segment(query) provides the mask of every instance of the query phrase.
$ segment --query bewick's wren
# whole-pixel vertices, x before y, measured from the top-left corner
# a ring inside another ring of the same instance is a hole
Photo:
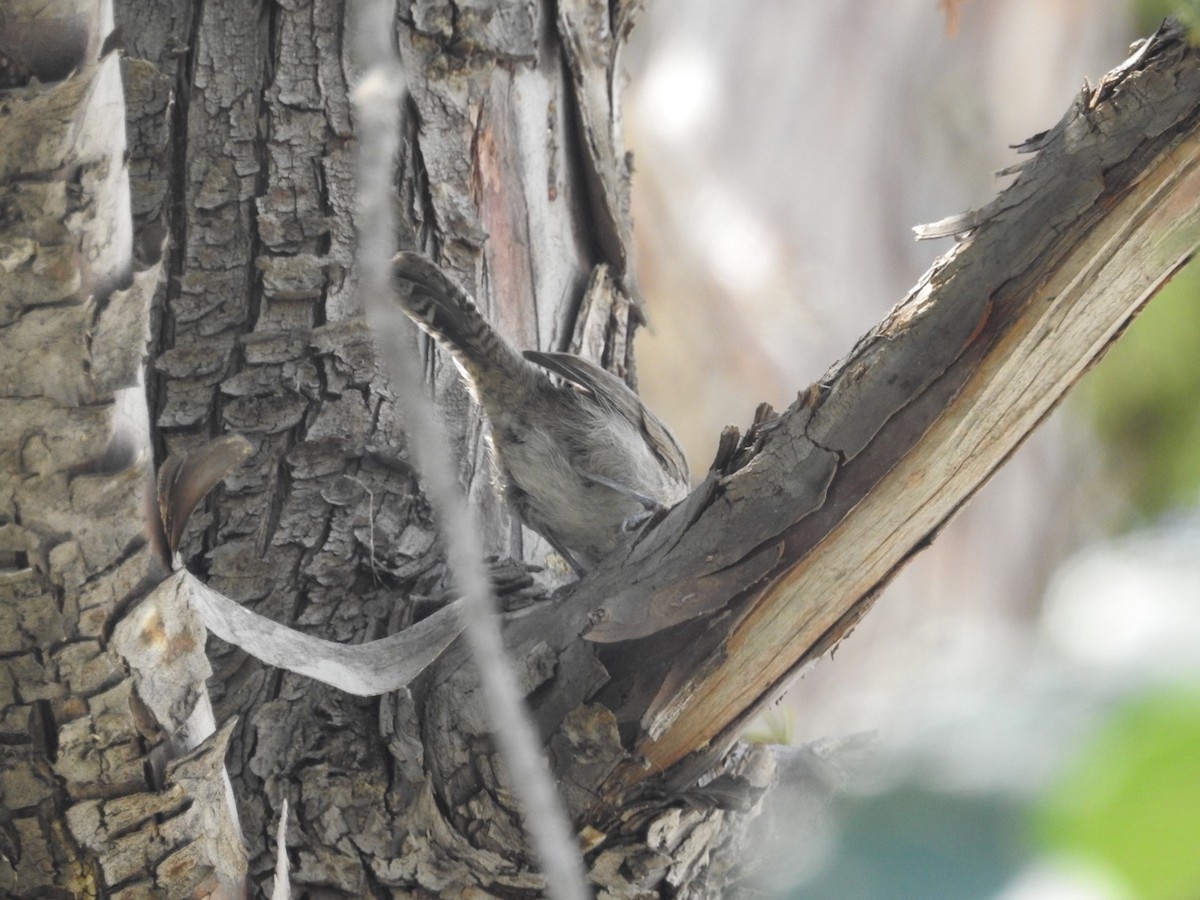
[[[455,356],[490,424],[490,440],[507,497],[525,524],[545,537],[577,571],[585,571],[622,543],[624,533],[656,510],[679,502],[688,492],[687,465],[681,449],[666,427],[622,380],[592,362],[571,354],[530,351],[519,353],[485,319],[468,294],[432,262],[414,253],[399,253],[393,260],[396,295],[403,310]],[[562,378],[561,385],[550,378],[547,370]]]

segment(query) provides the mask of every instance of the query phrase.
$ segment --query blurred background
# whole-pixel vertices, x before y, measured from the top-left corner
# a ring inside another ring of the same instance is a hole
[[[1112,352],[928,549],[890,587],[833,658],[820,661],[755,728],[752,738],[792,746],[780,755],[801,787],[777,793],[768,816],[780,841],[767,851],[753,886],[768,897],[1071,900],[1200,897],[1200,275],[1192,265],[1155,299]],[[625,58],[624,126],[635,157],[634,207],[639,278],[652,321],[638,348],[642,392],[682,439],[695,473],[704,473],[725,424],[747,425],[759,400],[784,408],[896,303],[949,242],[915,243],[910,228],[984,203],[1004,184],[992,174],[1015,161],[1011,146],[1057,122],[1079,90],[1125,58],[1130,42],[1154,31],[1171,4],[1112,0],[755,0],[656,0],[648,5]]]

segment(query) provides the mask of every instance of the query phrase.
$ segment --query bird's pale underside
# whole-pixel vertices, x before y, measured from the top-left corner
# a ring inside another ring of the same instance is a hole
[[[393,261],[396,296],[403,310],[452,354],[467,377],[490,425],[490,442],[508,500],[526,525],[544,536],[579,572],[590,568],[628,539],[628,531],[654,512],[679,502],[688,492],[687,465],[681,449],[669,431],[621,379],[589,360],[571,354],[516,350],[490,325],[468,294],[432,262],[416,253],[399,253]]]

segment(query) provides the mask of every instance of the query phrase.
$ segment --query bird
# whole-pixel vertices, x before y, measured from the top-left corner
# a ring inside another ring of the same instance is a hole
[[[567,353],[516,349],[488,322],[469,294],[434,262],[415,252],[401,252],[392,259],[394,292],[401,310],[452,355],[489,423],[488,440],[505,497],[524,524],[541,535],[581,575],[628,540],[630,532],[687,496],[689,485],[688,466],[681,447],[665,425],[621,378],[583,357]]]

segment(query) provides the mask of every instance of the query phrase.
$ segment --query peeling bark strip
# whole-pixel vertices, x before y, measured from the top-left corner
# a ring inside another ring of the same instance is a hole
[[[245,860],[222,764],[228,732],[215,736],[204,681],[210,671],[203,653],[203,629],[187,605],[151,602],[144,595],[166,571],[148,530],[153,476],[142,375],[151,299],[161,276],[161,246],[149,247],[150,265],[134,271],[120,63],[101,43],[114,30],[109,4],[8,3],[0,19],[0,124],[0,266],[0,388],[6,425],[0,439],[0,885],[22,897],[236,894],[245,876]]]
[[[938,263],[899,306],[783,415],[759,428],[747,452],[725,454],[696,493],[622,559],[577,587],[570,602],[577,609],[601,601],[589,639],[618,643],[604,657],[614,681],[639,686],[618,717],[637,732],[637,752],[648,768],[627,767],[620,779],[631,783],[668,768],[680,784],[703,772],[761,706],[775,696],[809,662],[836,644],[865,612],[882,586],[928,541],[1036,426],[1145,304],[1200,246],[1200,56],[1176,31],[1162,31],[1127,64],[1082,94],[1057,127],[1035,139],[1015,181],[988,206],[949,227],[972,232]],[[666,666],[644,652],[646,637],[671,626],[693,636]],[[696,619],[721,612],[706,626]]]

